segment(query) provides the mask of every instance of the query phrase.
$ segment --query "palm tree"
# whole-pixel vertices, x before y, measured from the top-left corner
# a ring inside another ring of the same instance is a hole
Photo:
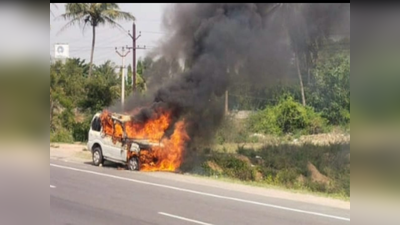
[[[56,4],[54,3],[49,3],[56,8],[58,8]],[[50,12],[53,16],[54,18],[54,14],[50,8]]]
[[[103,25],[108,24],[114,27],[122,28],[122,26],[115,21],[123,19],[129,21],[134,21],[135,17],[131,14],[127,12],[121,11],[117,3],[67,3],[65,7],[67,11],[59,17],[70,21],[63,27],[62,27],[59,33],[72,26],[76,24],[83,26],[82,29],[85,30],[89,24],[92,28],[92,34],[93,32],[92,41],[91,54],[89,68],[89,72],[88,76],[90,77],[92,73],[93,56],[94,52],[96,32],[96,27],[101,24]]]

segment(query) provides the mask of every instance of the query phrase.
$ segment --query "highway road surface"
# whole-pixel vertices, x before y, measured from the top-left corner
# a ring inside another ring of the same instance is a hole
[[[127,171],[122,171],[85,164],[70,163],[57,160],[50,160],[50,225],[97,225],[106,224],[119,225],[161,224],[165,225],[188,224],[218,225],[249,224],[275,224],[279,225],[300,224],[350,224],[350,210],[329,207],[301,202],[292,201],[208,186],[157,178],[146,173]]]

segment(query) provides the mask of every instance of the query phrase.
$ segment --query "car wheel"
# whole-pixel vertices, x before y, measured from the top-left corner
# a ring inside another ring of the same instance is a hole
[[[96,166],[100,166],[98,165],[103,164],[103,157],[101,151],[102,150],[98,147],[96,147],[93,149],[92,156],[93,164]]]
[[[129,161],[128,166],[129,170],[135,171],[139,170],[139,163],[137,158],[135,157],[131,157]]]

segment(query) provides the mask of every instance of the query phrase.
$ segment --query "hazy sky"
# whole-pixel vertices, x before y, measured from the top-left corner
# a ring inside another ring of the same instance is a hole
[[[57,8],[50,4],[50,8],[54,15],[50,15],[50,23],[51,27],[50,34],[50,54],[54,57],[54,44],[59,43],[68,43],[70,48],[69,53],[70,57],[79,57],[85,59],[89,63],[92,38],[92,31],[89,26],[84,33],[79,26],[71,27],[59,34],[57,34],[60,30],[67,22],[62,19],[55,19],[65,12],[65,4],[57,3]],[[137,45],[143,46],[144,44],[149,49],[157,44],[157,41],[164,37],[161,28],[161,24],[163,9],[167,4],[153,3],[121,3],[119,5],[122,11],[131,12],[136,18],[136,31],[138,36],[140,31],[143,33],[137,41]],[[111,27],[107,26],[99,26],[96,30],[96,38],[94,58],[94,64],[102,63],[109,59],[119,65],[122,63],[121,58],[115,52],[115,47],[132,46],[132,40],[130,36],[119,29]],[[121,21],[119,22],[126,31],[132,31],[132,22]],[[150,50],[137,50],[136,55],[137,59],[144,56]],[[126,63],[132,63],[132,52],[126,58]]]

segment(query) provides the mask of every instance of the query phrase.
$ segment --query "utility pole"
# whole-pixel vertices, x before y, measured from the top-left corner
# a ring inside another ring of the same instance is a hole
[[[228,115],[229,114],[228,103],[228,90],[226,90],[225,93],[225,114]]]
[[[225,110],[225,115],[228,115],[229,114],[228,101],[228,88],[225,92],[225,108],[224,112]],[[230,74],[230,70],[231,71],[229,67],[227,69],[227,74]]]
[[[125,86],[125,78],[124,74],[125,62],[125,57],[131,52],[129,51],[124,54],[126,48],[122,47],[122,54],[118,52],[117,47],[115,47],[115,50],[117,54],[121,57],[122,57],[122,67],[121,84],[121,106],[123,111],[124,109],[124,104]]]
[[[133,60],[132,64],[133,68],[132,74],[133,72],[132,81],[133,92],[135,92],[136,86],[136,49],[146,49],[146,48],[145,44],[144,47],[136,46],[136,40],[141,36],[141,32],[139,30],[139,36],[136,37],[136,26],[134,21],[133,24],[132,28],[133,34],[131,35],[129,30],[128,32],[129,36],[131,37],[133,42],[132,43],[132,47],[130,47],[126,46],[127,49],[132,49],[133,53]]]

